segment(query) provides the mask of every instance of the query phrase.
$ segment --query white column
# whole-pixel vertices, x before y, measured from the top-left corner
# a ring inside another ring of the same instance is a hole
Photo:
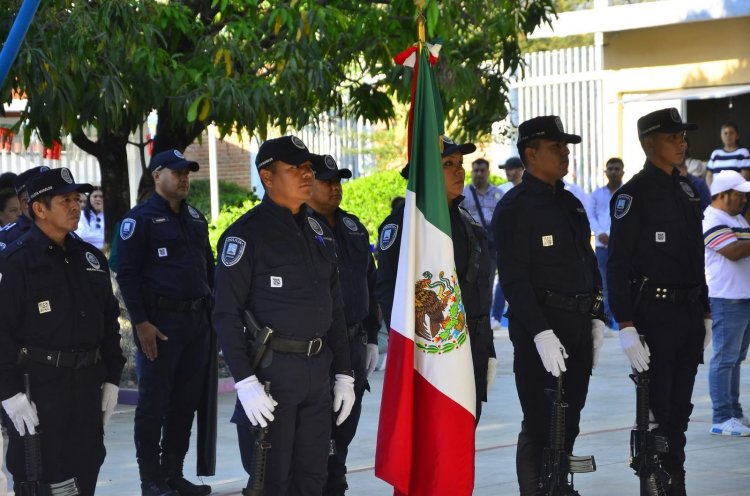
[[[216,221],[219,214],[219,190],[217,164],[216,139],[216,129],[214,124],[210,124],[207,129],[208,133],[209,159],[209,183],[210,191],[211,217],[212,221]]]

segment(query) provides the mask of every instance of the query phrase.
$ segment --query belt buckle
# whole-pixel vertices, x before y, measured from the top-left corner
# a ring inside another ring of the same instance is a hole
[[[316,338],[308,342],[307,357],[311,356],[316,355],[322,350],[323,340],[322,338]],[[313,346],[317,343],[317,347]]]

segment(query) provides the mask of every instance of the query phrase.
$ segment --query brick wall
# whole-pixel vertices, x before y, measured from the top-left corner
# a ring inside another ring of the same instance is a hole
[[[235,135],[228,135],[222,140],[216,140],[216,151],[219,180],[233,182],[245,188],[250,188],[250,140],[246,137],[241,141]],[[202,168],[197,172],[191,174],[191,179],[209,179],[209,150],[207,133],[203,132],[201,143],[197,140],[185,150],[186,158],[198,162]]]

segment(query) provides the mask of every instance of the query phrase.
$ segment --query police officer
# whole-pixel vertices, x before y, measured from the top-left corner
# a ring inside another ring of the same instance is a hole
[[[487,400],[487,394],[496,376],[496,357],[489,317],[492,295],[490,280],[491,261],[486,235],[482,226],[462,207],[465,172],[463,165],[463,156],[475,152],[476,146],[471,143],[458,144],[443,136],[442,169],[444,175],[450,219],[455,263],[469,330],[474,370],[477,403],[476,410],[477,423],[481,414],[481,403]],[[396,280],[404,211],[403,207],[385,219],[379,239],[380,254],[376,280],[376,296],[381,307],[386,324],[390,327],[390,323]],[[408,164],[401,172],[402,176],[408,178]]]
[[[5,225],[0,231],[0,251],[20,237],[29,230],[33,222],[31,218],[29,203],[28,186],[33,179],[42,172],[50,170],[47,166],[39,166],[27,170],[20,174],[15,178],[13,183],[21,208],[21,214],[15,222]]]
[[[620,343],[633,368],[640,372],[648,370],[650,379],[650,406],[660,433],[669,439],[669,452],[663,455],[663,467],[671,476],[671,495],[685,495],[685,434],[692,409],[691,398],[696,373],[706,344],[710,339],[710,319],[708,297],[704,268],[704,251],[700,197],[688,180],[680,175],[676,166],[682,162],[687,146],[684,132],[698,128],[695,124],[683,122],[676,108],[667,108],[642,116],[637,123],[640,143],[646,155],[645,166],[613,196],[610,207],[612,221],[608,267],[608,281],[611,308],[618,323]],[[639,334],[645,336],[646,346],[641,345]]]
[[[338,261],[339,277],[346,319],[352,367],[354,371],[356,400],[349,418],[340,425],[335,425],[335,414],[333,418],[332,437],[335,452],[328,459],[328,479],[324,492],[325,496],[343,496],[348,486],[346,480],[346,460],[349,445],[355,435],[360,416],[362,400],[365,389],[370,389],[366,379],[374,370],[378,360],[377,336],[379,327],[378,309],[374,294],[375,266],[369,243],[369,233],[356,216],[339,208],[342,198],[341,179],[352,178],[352,172],[347,169],[339,169],[333,157],[329,155],[313,155],[313,165],[315,176],[309,205],[314,211],[313,217],[330,229],[333,234]]]
[[[100,251],[71,234],[76,228],[80,214],[78,193],[92,191],[91,185],[75,183],[67,167],[47,171],[37,176],[27,187],[32,223],[27,233],[0,252],[0,395],[6,415],[9,439],[7,466],[13,477],[16,494],[24,494],[22,483],[28,480],[23,437],[41,429],[41,449],[42,481],[47,484],[66,482],[65,487],[70,487],[72,477],[76,479],[82,495],[93,495],[99,470],[105,456],[103,429],[117,402],[118,385],[125,360],[121,351],[118,319],[119,307],[113,293],[106,259]],[[24,375],[28,375],[30,399],[25,392]]]
[[[226,230],[219,242],[220,261],[216,272],[214,321],[224,355],[235,380],[238,399],[232,421],[236,424],[243,465],[250,475],[252,468],[255,433],[250,426],[268,427],[268,440],[271,444],[266,467],[265,490],[268,495],[321,495],[327,478],[327,462],[331,431],[331,409],[338,412],[336,423],[340,425],[349,416],[355,401],[354,383],[333,236],[329,229],[314,217],[307,205],[313,186],[312,156],[302,141],[292,135],[264,141],[256,157],[256,165],[266,192],[261,203],[246,213]],[[242,315],[246,310],[260,325],[274,331],[269,340],[259,338],[260,329]],[[333,403],[331,399],[330,369],[334,371]],[[270,383],[270,395],[265,392],[263,383]]]
[[[570,454],[579,429],[580,413],[585,403],[591,371],[603,339],[603,317],[601,309],[601,282],[595,255],[590,244],[590,227],[582,204],[564,186],[562,179],[568,172],[569,143],[581,143],[580,136],[565,133],[559,116],[542,116],[525,121],[518,127],[518,152],[526,168],[522,181],[505,195],[494,212],[492,223],[498,245],[498,266],[503,291],[509,303],[509,335],[514,348],[514,371],[517,390],[523,413],[522,427],[519,436],[516,456],[518,481],[522,496],[541,494],[539,480],[543,449],[550,445],[550,419],[551,403],[543,390],[555,389],[558,375],[564,370],[564,399],[568,403],[565,434],[566,448]]]
[[[155,192],[149,200],[135,207],[127,213],[120,226],[119,268],[117,278],[135,331],[134,336],[137,347],[136,368],[139,384],[139,395],[134,424],[135,445],[143,496],[171,495],[194,496],[210,494],[210,486],[193,484],[183,477],[183,461],[188,449],[193,420],[207,377],[211,339],[209,317],[214,261],[208,238],[208,226],[203,214],[185,202],[190,186],[189,173],[199,170],[198,163],[187,160],[179,150],[168,150],[153,156],[148,167],[155,183]]]

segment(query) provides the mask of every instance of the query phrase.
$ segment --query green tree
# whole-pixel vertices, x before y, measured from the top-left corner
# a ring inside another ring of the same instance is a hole
[[[300,128],[323,115],[362,117],[373,122],[390,123],[394,116],[394,102],[408,102],[411,86],[411,71],[394,65],[392,56],[416,40],[414,0],[371,0],[360,2],[345,0],[57,0],[42,5],[1,94],[7,102],[13,93],[26,95],[29,105],[21,118],[48,143],[64,133],[71,133],[76,144],[99,159],[108,219],[118,219],[128,207],[126,148],[130,134],[136,131],[151,110],[159,110],[155,152],[172,147],[184,149],[213,121],[223,134],[242,129],[263,139],[270,128]],[[515,71],[520,63],[519,39],[554,14],[552,0],[500,0],[495,2],[456,0],[427,0],[424,11],[429,37],[446,40],[436,72],[449,123],[460,131],[456,138],[472,138],[490,132],[491,124],[506,117],[506,75]],[[5,0],[0,7],[0,37],[5,37],[22,0]],[[96,131],[93,135],[83,133],[91,127]]]

